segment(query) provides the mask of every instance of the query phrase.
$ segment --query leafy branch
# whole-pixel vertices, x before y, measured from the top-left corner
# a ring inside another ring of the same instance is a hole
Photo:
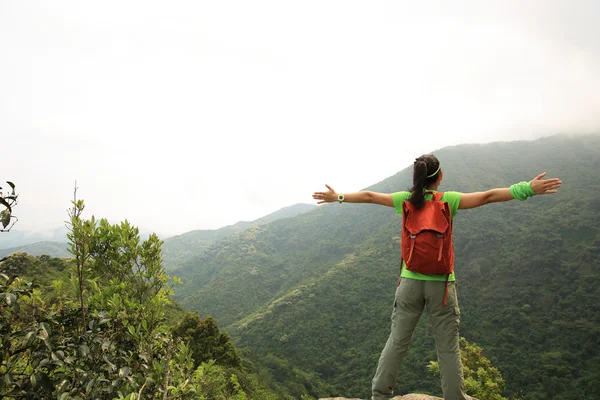
[[[0,192],[0,204],[6,208],[0,212],[0,222],[2,225],[2,229],[0,229],[0,232],[9,232],[14,225],[18,220],[17,216],[12,215],[13,208],[17,205],[18,201],[18,196],[15,192],[15,184],[7,180],[7,184],[11,187],[12,191],[5,197],[1,191]],[[0,191],[3,188],[0,186]]]

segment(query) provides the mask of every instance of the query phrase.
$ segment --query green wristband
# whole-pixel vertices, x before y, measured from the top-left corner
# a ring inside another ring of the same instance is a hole
[[[536,195],[535,191],[531,187],[531,181],[523,181],[512,185],[509,189],[510,193],[514,198],[518,200],[523,201],[530,197],[532,197]]]

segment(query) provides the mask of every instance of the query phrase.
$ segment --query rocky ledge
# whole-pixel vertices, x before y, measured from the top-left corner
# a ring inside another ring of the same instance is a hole
[[[392,400],[443,400],[443,398],[431,396],[423,394],[406,394],[408,395],[401,396],[397,396],[391,399]],[[365,399],[351,398],[338,397],[335,397],[331,398],[322,398],[318,400],[363,400]]]

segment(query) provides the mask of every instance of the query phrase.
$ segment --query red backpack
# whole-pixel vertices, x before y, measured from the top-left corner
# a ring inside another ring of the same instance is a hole
[[[452,217],[449,203],[440,201],[444,193],[440,192],[433,194],[432,200],[424,202],[423,207],[419,209],[407,200],[402,205],[402,215],[403,221],[401,251],[401,265],[404,260],[407,270],[418,273],[427,274],[446,274],[446,294],[444,298],[444,306],[446,302],[448,276],[453,272],[454,262],[454,252],[452,240]]]

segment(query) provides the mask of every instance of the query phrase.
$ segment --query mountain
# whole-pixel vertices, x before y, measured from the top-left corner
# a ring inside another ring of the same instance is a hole
[[[43,232],[24,231],[12,228],[9,234],[5,233],[0,236],[0,249],[4,249],[20,247],[40,242],[61,242],[66,243],[67,241],[66,235],[68,231],[65,226]]]
[[[55,229],[43,232],[23,231],[11,229],[9,233],[0,234],[0,257],[11,254],[16,251],[22,251],[32,255],[48,255],[54,257],[71,257],[67,250],[68,246],[67,232],[68,234],[68,227],[64,226]],[[140,229],[140,238],[143,240],[147,239],[152,232],[148,230]]]
[[[301,203],[286,207],[253,221],[242,221],[214,230],[198,230],[192,231],[165,239],[162,249],[163,253],[163,259],[166,270],[173,270],[179,264],[193,256],[198,254],[217,240],[242,231],[249,227],[257,225],[264,225],[280,219],[289,218],[314,209],[316,205]],[[72,256],[67,250],[67,227],[53,230],[50,236],[35,232],[15,231],[11,230],[10,235],[0,235],[0,239],[8,239],[0,242],[0,258],[15,252],[25,252],[31,255],[48,255],[52,257],[68,257]],[[140,239],[146,240],[151,231],[140,231]],[[39,241],[46,236],[51,237],[52,241]],[[9,243],[13,246],[2,247]]]
[[[24,252],[34,256],[44,255],[48,255],[52,257],[71,257],[72,255],[67,251],[68,245],[66,242],[57,242],[44,241],[35,243],[4,249],[0,249],[0,258],[11,254],[15,252]]]
[[[594,399],[600,397],[600,307],[600,274],[597,269],[600,253],[600,184],[596,178],[600,165],[600,136],[554,136],[537,140],[452,146],[435,151],[445,172],[441,190],[469,192],[507,186],[546,171],[550,177],[560,177],[564,183],[558,195],[534,197],[524,202],[515,201],[460,211],[455,222],[456,271],[461,317],[461,335],[483,347],[486,355],[500,369],[506,381],[506,395],[528,400],[553,399]],[[345,396],[367,397],[379,355],[389,332],[389,321],[399,268],[399,241],[401,218],[389,207],[332,203],[294,217],[247,229],[219,240],[173,272],[184,280],[184,285],[177,286],[175,296],[185,308],[215,317],[227,330],[237,344],[268,358],[276,358],[316,373]],[[440,394],[439,381],[426,370],[427,361],[437,358],[431,333],[425,317],[419,323],[412,346],[399,372],[399,391]],[[405,190],[411,185],[411,166],[367,189],[382,192]]]
[[[291,206],[286,207],[253,221],[240,221],[235,224],[227,226],[214,230],[198,230],[192,231],[165,239],[163,246],[163,261],[166,270],[172,270],[190,258],[202,252],[213,243],[218,240],[242,231],[252,226],[259,225],[264,225],[280,219],[293,217],[316,208],[316,205],[299,203]]]

